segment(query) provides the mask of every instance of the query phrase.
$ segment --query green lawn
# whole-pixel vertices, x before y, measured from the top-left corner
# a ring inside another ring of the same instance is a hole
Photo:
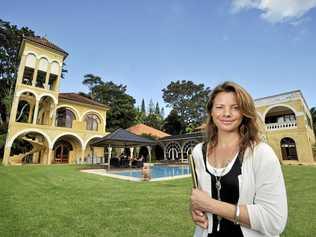
[[[190,178],[163,182],[145,182],[141,183],[125,181],[90,174],[80,173],[77,166],[52,166],[0,167],[0,236],[101,236],[172,236],[192,236],[193,226],[188,209],[188,202],[191,184]],[[289,202],[289,219],[286,231],[281,235],[294,237],[305,236],[316,237],[316,209],[315,205],[316,195],[316,167],[306,167],[288,166],[284,168]]]

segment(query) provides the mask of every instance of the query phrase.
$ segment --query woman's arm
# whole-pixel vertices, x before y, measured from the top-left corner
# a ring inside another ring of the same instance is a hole
[[[210,213],[215,214],[229,220],[233,222],[235,221],[235,215],[237,206],[232,204],[221,201],[211,198],[207,192],[202,191],[198,189],[194,189],[193,188],[191,197],[192,207],[193,211],[195,209]],[[239,219],[239,223],[244,226],[250,228],[250,222],[248,214],[246,205],[239,205],[240,210]]]

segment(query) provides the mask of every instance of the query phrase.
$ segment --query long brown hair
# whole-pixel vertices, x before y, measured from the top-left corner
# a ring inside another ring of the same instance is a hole
[[[246,149],[249,147],[253,150],[254,145],[259,142],[259,129],[257,121],[257,115],[253,99],[250,95],[246,90],[236,83],[227,81],[217,86],[211,93],[207,105],[207,109],[208,117],[206,129],[207,134],[207,140],[210,146],[210,150],[217,146],[218,140],[218,131],[211,114],[215,97],[222,92],[231,92],[235,94],[238,106],[242,115],[242,121],[239,127],[239,131],[240,139],[239,147],[241,155],[243,155]]]

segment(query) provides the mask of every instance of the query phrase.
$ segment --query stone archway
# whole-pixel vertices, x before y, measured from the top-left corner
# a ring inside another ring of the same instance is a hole
[[[286,138],[282,138],[280,142],[282,157],[283,160],[298,160],[296,145],[295,141],[292,138],[288,137],[284,137]]]
[[[181,157],[181,148],[179,144],[175,142],[173,142],[169,143],[166,147],[166,155],[167,159],[172,160],[179,160]]]
[[[53,158],[52,163],[58,164],[67,163],[79,163],[79,161],[82,157],[81,158],[83,151],[82,141],[81,143],[80,139],[73,135],[69,134],[66,134],[59,137],[55,141],[53,147]]]
[[[62,139],[57,142],[55,147],[54,148],[54,163],[69,163],[69,156],[71,151],[73,151],[73,147],[72,147],[71,143],[65,140]]]
[[[43,164],[47,163],[48,155],[49,143],[45,137],[40,133],[33,131],[23,133],[14,138],[10,151],[9,164],[13,165],[24,164]]]

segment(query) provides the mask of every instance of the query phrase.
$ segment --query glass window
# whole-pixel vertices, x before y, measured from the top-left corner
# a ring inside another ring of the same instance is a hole
[[[72,123],[75,118],[73,112],[68,109],[64,108],[61,108],[57,110],[56,117],[56,126],[61,127],[73,128],[72,127]]]
[[[86,123],[86,129],[88,130],[97,131],[98,129],[99,119],[97,115],[93,114],[88,114],[85,119]]]
[[[38,69],[36,83],[36,87],[44,88],[46,77],[46,72],[39,70]]]
[[[28,85],[32,85],[32,82],[34,73],[34,69],[29,67],[25,67],[24,70],[22,81],[22,83]]]
[[[49,75],[49,79],[48,86],[50,90],[56,90],[57,78],[59,77],[55,74],[50,73],[52,74]]]

